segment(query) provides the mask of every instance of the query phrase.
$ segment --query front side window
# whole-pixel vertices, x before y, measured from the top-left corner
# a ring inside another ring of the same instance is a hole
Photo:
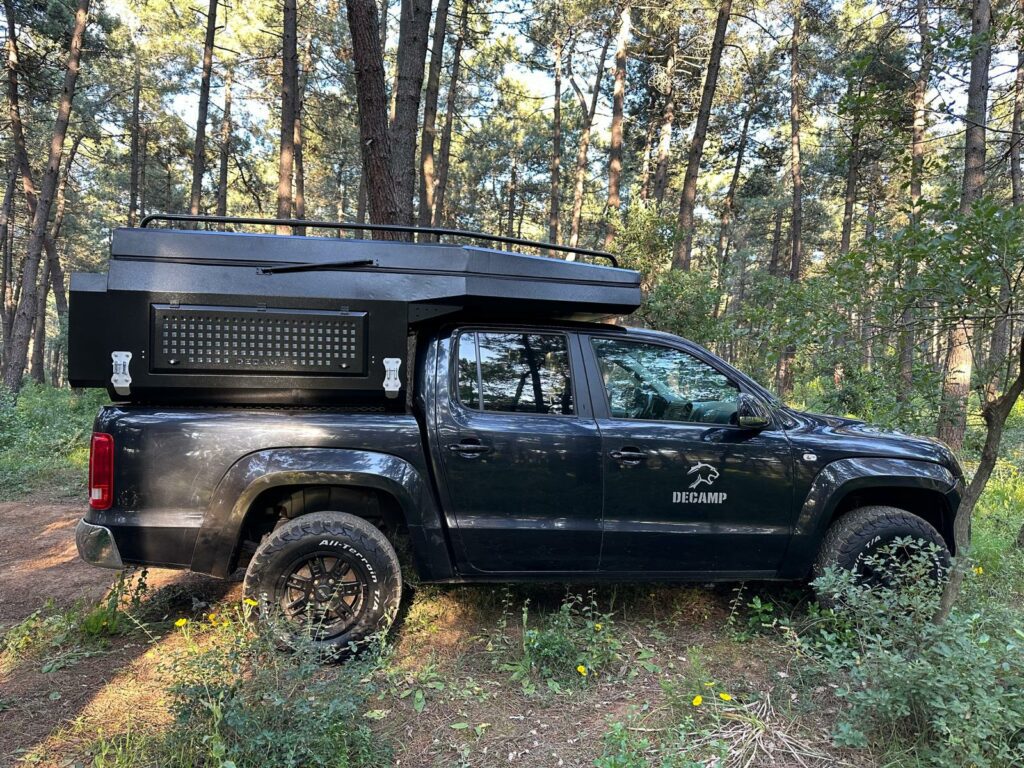
[[[462,332],[458,344],[457,389],[460,403],[468,409],[500,412],[572,415],[574,411],[567,340],[564,335],[511,332],[480,332]]]
[[[614,339],[593,338],[592,345],[599,364],[611,414],[615,418],[718,424],[735,424],[740,389],[724,375],[711,366],[686,352],[654,344]]]

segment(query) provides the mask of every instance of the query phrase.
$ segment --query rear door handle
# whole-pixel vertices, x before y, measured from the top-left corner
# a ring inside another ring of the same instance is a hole
[[[623,447],[622,449],[609,451],[609,456],[615,460],[625,464],[636,464],[648,458],[648,454],[634,447]]]
[[[459,443],[447,445],[448,450],[453,453],[462,455],[468,457],[480,455],[489,452],[490,448],[477,442],[472,442],[467,441]]]

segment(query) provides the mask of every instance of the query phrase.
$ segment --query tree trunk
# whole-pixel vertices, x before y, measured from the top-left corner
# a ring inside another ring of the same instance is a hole
[[[205,169],[205,140],[208,115],[210,86],[212,70],[214,39],[216,30],[217,0],[209,0],[202,66],[202,70],[192,169],[192,178],[190,212],[196,216],[200,210],[203,178]]]
[[[991,48],[990,28],[991,24],[991,9],[989,0],[975,0],[972,11],[972,51],[966,115],[964,170],[960,207],[961,212],[967,213],[983,194],[985,177],[987,99]],[[961,450],[966,426],[966,417],[972,370],[971,331],[969,321],[955,323],[949,334],[950,348],[943,376],[942,400],[939,415],[938,436],[957,451]]]
[[[673,260],[672,268],[688,271],[691,266],[694,231],[694,214],[698,177],[711,110],[718,80],[732,0],[721,0],[697,117],[688,155],[677,225],[681,238]]]
[[[1021,125],[1024,121],[1024,32],[1018,36],[1017,69],[1014,87],[1014,100],[1009,154],[1010,156],[1012,197],[1013,205],[1019,207],[1024,203],[1024,184],[1022,184],[1021,157],[1021,143],[1024,138],[1024,130]],[[1021,13],[1024,14],[1024,0],[1021,0],[1020,7]]]
[[[446,36],[449,0],[439,0],[436,12],[429,69],[428,70],[421,141],[421,167],[418,224],[423,227],[431,226],[436,184],[434,150],[436,135],[437,110],[440,84],[440,76],[443,60],[444,45]]]
[[[42,273],[38,293],[32,340],[32,350],[29,368],[29,373],[31,380],[40,385],[45,384],[46,319],[47,299],[50,280],[49,262],[43,262]]]
[[[969,561],[971,538],[971,521],[974,510],[995,467],[1006,421],[1024,390],[1024,335],[1019,343],[1016,377],[1001,396],[983,405],[982,415],[986,428],[986,437],[977,469],[961,500],[954,521],[954,540],[957,558],[944,590],[935,621],[939,624],[947,618],[960,591]],[[976,14],[980,5],[985,5],[988,12],[988,0],[976,0],[975,9]],[[1024,541],[1024,527],[1017,540]]]
[[[604,64],[611,39],[611,29],[605,37],[603,46],[599,54],[596,74],[591,99],[589,106],[573,75],[570,76],[570,81],[584,114],[584,119],[575,168],[573,207],[569,245],[573,247],[578,246],[587,166],[587,157],[593,124],[600,92],[604,71]],[[571,253],[567,256],[567,260],[574,260],[575,256]]]
[[[135,227],[138,219],[139,173],[140,154],[139,150],[141,83],[141,67],[139,51],[136,46],[134,53],[133,81],[132,100],[132,109],[130,131],[130,165],[128,227]]]
[[[782,245],[782,235],[783,209],[781,205],[776,205],[774,217],[773,234],[768,266],[768,273],[773,276],[777,276],[779,272],[779,260],[781,255]]]
[[[752,105],[748,104],[744,111],[744,116],[736,153],[736,158],[720,217],[719,234],[716,250],[716,262],[718,270],[717,282],[720,287],[724,283],[732,217],[735,207],[735,197],[739,182],[748,139],[749,127],[753,111]]]
[[[48,155],[48,160],[34,212],[27,253],[22,268],[22,290],[11,333],[10,353],[3,366],[3,385],[16,393],[20,388],[27,359],[29,342],[34,323],[37,300],[39,263],[47,234],[47,225],[56,190],[75,89],[80,67],[82,41],[88,20],[89,0],[79,0],[70,42],[68,60]],[[17,78],[13,70],[9,75],[9,86],[11,90],[11,111],[18,114],[17,124],[20,131],[20,114],[17,101]],[[5,0],[11,44],[15,39],[12,0]],[[23,174],[28,175],[28,168],[24,167]],[[15,50],[12,44],[8,50]]]
[[[799,280],[802,260],[802,181],[800,136],[801,126],[800,76],[799,63],[802,7],[799,0],[797,0],[794,12],[794,24],[790,50],[791,59],[790,76],[791,170],[792,198],[791,233],[791,246],[789,278],[795,282]]]
[[[311,55],[312,35],[311,31],[307,33],[303,49],[303,57],[297,80],[295,103],[294,143],[294,207],[295,219],[306,219],[304,160],[304,140],[303,115],[306,86],[309,71],[312,65]],[[306,227],[296,227],[293,231],[295,235],[302,236],[306,234]]]
[[[511,160],[510,177],[508,185],[507,216],[506,237],[515,237],[515,223],[516,203],[518,192],[518,176],[517,161],[514,155]],[[507,247],[511,251],[511,245]]]
[[[561,161],[562,151],[561,107],[562,85],[562,60],[563,46],[561,37],[557,33],[553,45],[554,99],[552,127],[552,147],[549,162],[550,190],[549,195],[548,237],[551,243],[560,244]]]
[[[608,197],[609,219],[604,244],[604,248],[610,248],[614,241],[617,224],[617,218],[621,211],[620,183],[622,170],[623,146],[623,123],[626,80],[627,48],[631,33],[631,10],[629,2],[626,2],[620,13],[620,23],[616,43],[612,117],[610,133],[608,183]]]
[[[281,99],[279,174],[277,196],[277,218],[282,219],[292,218],[293,208],[293,180],[295,137],[295,121],[298,81],[297,26],[296,0],[284,0]],[[278,225],[276,234],[292,234],[292,228],[286,225]],[[375,24],[369,31],[376,41],[377,26]],[[353,30],[353,43],[357,31]]]
[[[232,103],[233,69],[229,66],[225,74],[224,90],[225,88],[224,103],[220,133],[219,165],[218,174],[218,191],[216,205],[216,216],[227,216],[228,184],[232,134],[233,130],[231,113]]]
[[[858,116],[854,117],[855,122],[851,134],[848,164],[844,195],[844,208],[841,231],[841,238],[839,252],[841,257],[847,256],[850,252],[852,228],[857,195],[858,180],[861,158],[861,127]]]
[[[462,0],[459,29],[453,51],[453,60],[447,98],[445,122],[442,133],[437,169],[436,193],[433,201],[432,226],[440,226],[445,219],[444,202],[449,172],[454,115],[457,105],[457,101],[462,51],[468,30],[468,17],[471,0]]]
[[[14,191],[16,182],[16,163],[11,161],[2,205],[0,208],[0,296],[2,296],[2,306],[0,306],[0,324],[2,324],[3,344],[2,348],[6,351],[14,309],[12,299],[13,288],[12,249],[9,234],[13,234],[13,227],[9,225],[13,220]],[[0,364],[6,358],[5,354],[0,356]]]
[[[139,213],[140,219],[146,216],[147,191],[146,175],[148,148],[148,128],[143,127],[142,131],[140,151],[139,174]]]
[[[387,102],[384,87],[384,71],[375,0],[346,0],[347,17],[352,36],[363,175],[371,223],[398,224],[398,208],[391,162],[390,144],[387,127]],[[394,239],[381,232],[380,239]]]
[[[416,138],[419,110],[423,85],[431,12],[431,0],[402,0],[397,67],[394,119],[391,126],[391,156],[398,209],[398,223],[409,225],[413,223],[413,200],[416,187]]]
[[[662,204],[667,190],[669,163],[671,155],[671,142],[675,119],[675,73],[677,61],[678,29],[673,28],[665,63],[665,70],[667,89],[665,96],[665,103],[660,124],[656,166],[654,177],[654,198],[658,208]]]

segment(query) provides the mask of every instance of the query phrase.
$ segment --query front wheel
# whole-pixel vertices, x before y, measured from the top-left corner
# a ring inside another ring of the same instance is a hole
[[[325,648],[343,649],[389,627],[398,610],[402,588],[402,580],[398,558],[392,545],[378,529],[361,518],[338,512],[320,512],[301,516],[278,527],[258,547],[247,569],[244,581],[244,594],[282,617],[298,631],[301,627],[313,642]]]
[[[813,569],[812,579],[819,578],[830,566],[851,571],[859,584],[874,586],[894,586],[899,575],[891,570],[913,557],[915,551],[927,551],[933,562],[931,573],[936,582],[940,581],[950,566],[951,556],[948,548],[940,533],[924,519],[904,510],[886,506],[868,506],[851,511],[832,524],[825,536]],[[893,546],[896,541],[911,540],[917,547]],[[880,567],[878,555],[885,553],[888,567]]]

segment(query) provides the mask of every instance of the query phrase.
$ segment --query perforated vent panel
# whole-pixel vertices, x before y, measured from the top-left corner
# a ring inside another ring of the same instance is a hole
[[[249,307],[177,306],[153,304],[151,330],[152,370],[162,372],[245,373],[347,375],[365,375],[367,370],[366,339],[367,312],[332,312],[284,309],[261,310]]]

